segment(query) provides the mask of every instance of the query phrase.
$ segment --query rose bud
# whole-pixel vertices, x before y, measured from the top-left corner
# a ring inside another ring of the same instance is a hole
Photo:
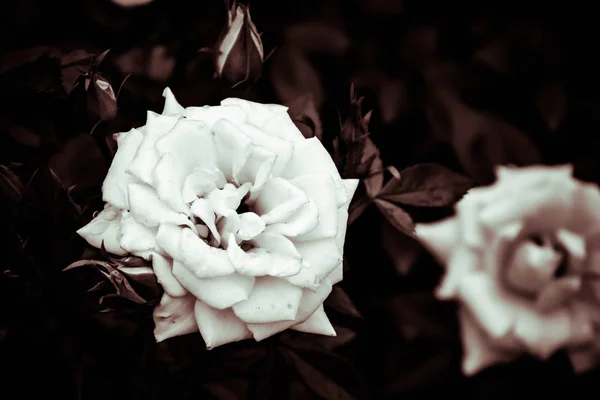
[[[216,64],[216,75],[230,83],[235,87],[248,81],[253,82],[257,80],[261,75],[264,58],[264,53],[262,41],[256,27],[252,21],[248,7],[244,5],[237,5],[235,2],[228,12],[228,25],[222,34],[216,46],[217,55],[215,60]]]
[[[117,115],[117,99],[111,83],[97,71],[99,65],[110,50],[106,50],[92,60],[90,69],[87,71],[81,71],[82,73],[77,80],[73,88],[72,93],[76,88],[83,89],[85,93],[85,103],[88,111],[103,120],[112,119]]]

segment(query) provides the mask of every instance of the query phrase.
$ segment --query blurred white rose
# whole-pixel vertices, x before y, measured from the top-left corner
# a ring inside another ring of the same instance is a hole
[[[166,88],[166,103],[162,116],[149,111],[146,126],[116,135],[118,149],[103,185],[104,210],[77,232],[92,245],[99,247],[103,240],[107,250],[115,254],[129,253],[151,260],[154,271],[165,292],[154,313],[156,340],[160,341],[199,330],[209,348],[252,337],[261,340],[287,328],[326,335],[336,335],[321,305],[335,284],[342,279],[342,259],[349,203],[358,184],[358,180],[342,180],[331,158],[318,139],[305,139],[288,116],[286,107],[231,98],[222,101],[220,106],[182,108]]]
[[[417,234],[423,243],[446,268],[446,273],[436,295],[442,299],[453,299],[459,301],[464,356],[463,371],[468,376],[496,363],[510,361],[525,351],[545,360],[558,349],[566,349],[576,372],[592,368],[600,359],[600,336],[596,328],[600,322],[600,210],[600,191],[597,186],[573,179],[571,166],[532,166],[523,168],[501,167],[497,168],[497,180],[493,185],[472,189],[456,206],[456,215],[438,223],[417,225]]]

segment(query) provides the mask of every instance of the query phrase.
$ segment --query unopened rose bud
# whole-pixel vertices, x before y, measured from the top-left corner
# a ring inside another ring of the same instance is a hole
[[[85,79],[90,81],[86,81],[87,107],[90,112],[98,116],[103,120],[113,119],[117,113],[117,101],[115,93],[109,81],[101,75],[96,73]]]
[[[216,61],[216,75],[235,86],[248,81],[252,82],[257,80],[261,75],[264,56],[263,45],[259,34],[256,27],[252,21],[248,8],[244,5],[236,5],[235,2],[229,12],[229,16],[228,25],[224,31],[216,47],[217,54]]]

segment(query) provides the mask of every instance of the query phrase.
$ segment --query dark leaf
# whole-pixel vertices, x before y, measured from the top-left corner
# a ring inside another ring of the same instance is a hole
[[[405,275],[409,273],[422,251],[422,246],[419,245],[418,241],[409,236],[399,233],[396,228],[386,221],[382,223],[381,245],[391,259],[396,271],[401,275]]]
[[[437,207],[450,206],[462,198],[466,191],[474,185],[474,182],[470,179],[438,164],[430,163],[424,163],[409,167],[400,171],[400,179],[394,178],[388,182],[377,197],[385,200],[414,206],[427,207]]]
[[[314,137],[316,136],[319,140],[323,140],[323,130],[320,116],[314,101],[313,94],[311,93],[307,93],[287,103],[286,106],[289,107],[288,112],[291,118],[306,138]]]
[[[371,203],[371,199],[365,196],[358,200],[351,203],[349,210],[348,225],[352,224],[364,211]]]
[[[59,152],[53,154],[49,162],[50,166],[60,178],[64,186],[69,187],[76,185],[78,189],[85,189],[101,185],[107,171],[107,165],[95,140],[89,134],[82,134],[73,137],[64,144]]]
[[[327,306],[341,313],[342,314],[357,318],[362,318],[362,316],[359,312],[355,307],[350,298],[342,288],[338,286],[334,286],[331,293],[324,303],[326,307]]]
[[[295,369],[299,376],[312,391],[324,399],[330,400],[345,400],[356,399],[356,397],[352,396],[344,387],[337,382],[333,380],[311,364],[305,360],[292,350],[281,348],[280,350],[288,363]]]
[[[0,118],[0,128],[7,131],[11,136],[14,140],[23,145],[32,148],[38,148],[41,146],[43,138],[39,134],[34,132],[26,127],[16,124],[4,119],[5,118]]]
[[[9,168],[3,165],[0,165],[0,191],[1,195],[0,199],[7,199],[14,204],[18,203],[22,197],[25,191],[25,187],[18,176]]]
[[[375,203],[385,217],[395,228],[404,233],[411,236],[415,234],[414,224],[409,214],[396,205],[385,200],[379,199],[375,199]]]
[[[337,336],[317,336],[313,334],[300,332],[292,330],[287,330],[279,335],[279,341],[285,347],[296,350],[308,350],[332,353],[339,348],[347,345],[355,339],[357,334],[353,329],[338,325],[333,325]]]

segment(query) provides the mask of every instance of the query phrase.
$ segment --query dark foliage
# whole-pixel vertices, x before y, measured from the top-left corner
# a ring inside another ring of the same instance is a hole
[[[586,15],[595,16],[586,6],[561,3],[539,7],[519,2],[440,2],[405,0],[253,1],[250,9],[267,53],[274,48],[255,84],[232,87],[214,77],[214,61],[198,50],[215,46],[226,22],[226,7],[221,0],[189,2],[157,0],[139,8],[122,8],[108,0],[54,2],[28,0],[6,2],[0,27],[0,240],[0,328],[1,398],[120,399],[410,399],[441,393],[476,399],[569,393],[587,388],[599,379],[597,370],[575,377],[562,353],[545,363],[524,357],[466,380],[460,373],[461,351],[455,305],[436,301],[433,292],[442,270],[412,237],[414,222],[433,221],[452,214],[452,206],[471,186],[490,183],[497,164],[572,163],[578,178],[600,184],[598,61],[594,54],[598,27]],[[160,289],[116,269],[122,297],[94,266],[61,271],[79,259],[104,260],[112,269],[123,265],[89,249],[76,233],[102,206],[100,187],[116,148],[111,134],[143,124],[147,110],[161,111],[163,87],[169,86],[183,106],[213,104],[228,96],[284,104],[304,136],[322,139],[344,177],[362,179],[352,205],[345,252],[345,276],[325,304],[338,334],[334,339],[289,331],[260,342],[246,341],[207,351],[198,333],[154,343],[151,313]]]

